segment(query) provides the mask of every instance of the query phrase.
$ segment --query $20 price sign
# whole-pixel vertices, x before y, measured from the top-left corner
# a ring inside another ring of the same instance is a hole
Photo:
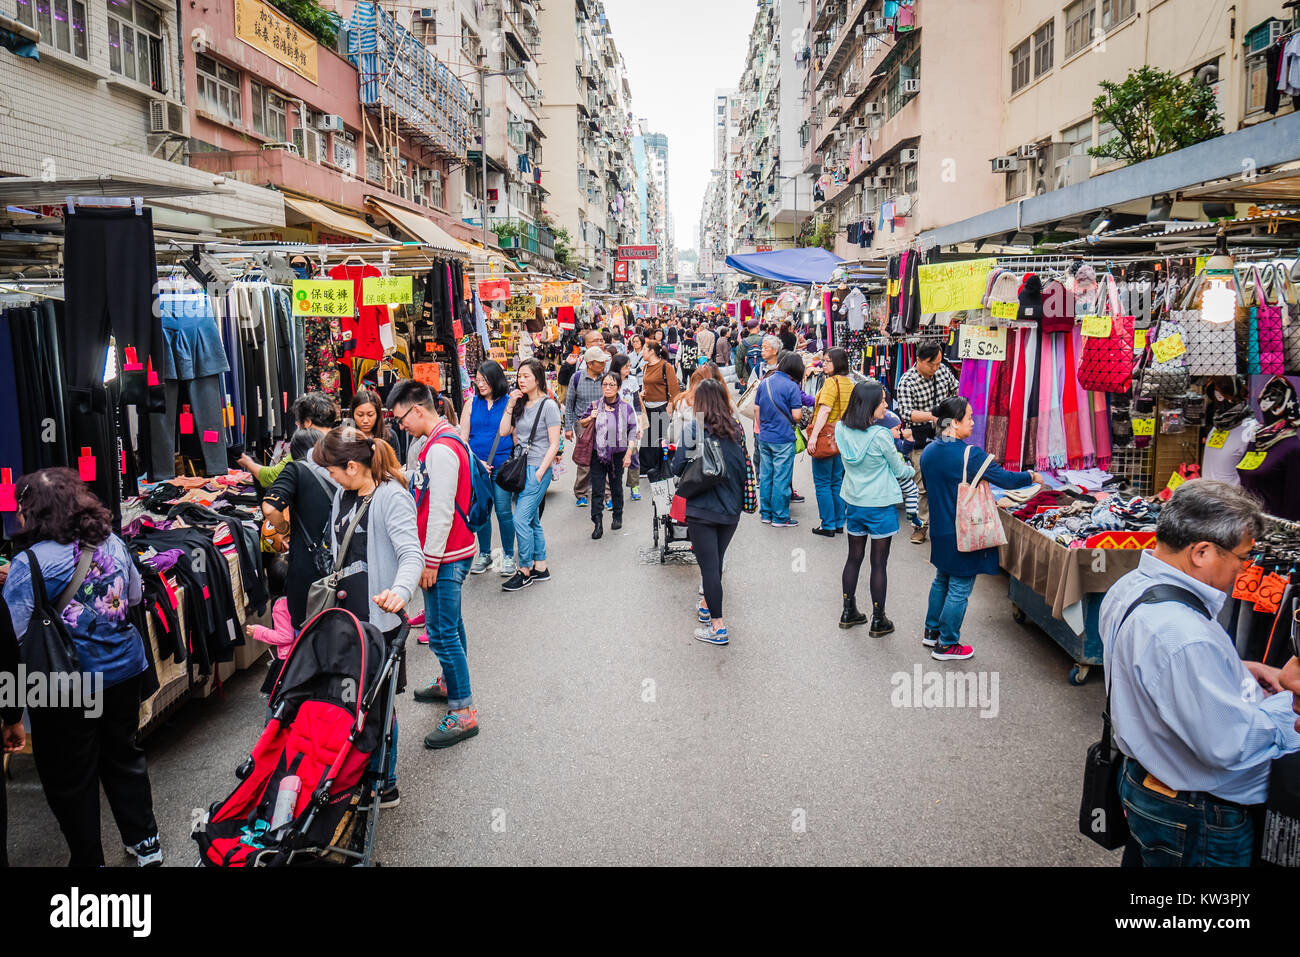
[[[1005,360],[1006,356],[1007,328],[1000,326],[986,326],[963,324],[960,328],[958,351],[959,359]]]

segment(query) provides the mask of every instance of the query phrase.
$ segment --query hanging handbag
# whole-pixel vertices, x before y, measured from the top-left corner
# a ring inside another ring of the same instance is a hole
[[[523,445],[516,442],[507,461],[495,470],[494,479],[497,486],[512,494],[521,493],[527,485],[528,455],[544,410],[539,406],[529,436],[528,442]],[[543,397],[541,403],[548,401],[548,397]]]
[[[1117,287],[1112,276],[1108,275],[1104,277],[1105,293],[1103,312],[1112,316],[1111,331],[1108,337],[1084,337],[1078,372],[1079,383],[1084,389],[1097,392],[1126,393],[1131,390],[1133,370],[1134,317],[1119,314],[1121,309]]]
[[[1275,268],[1280,294],[1280,304],[1283,310],[1282,323],[1283,350],[1284,374],[1300,374],[1300,296],[1295,285],[1287,274],[1283,266],[1277,264]]]
[[[955,526],[958,551],[971,552],[1002,545],[1008,541],[999,516],[999,512],[992,491],[988,485],[982,481],[987,468],[995,462],[994,457],[990,453],[972,481],[959,484],[956,497]],[[963,461],[963,479],[967,477],[971,447],[967,444]]]
[[[80,558],[72,579],[57,599],[51,602],[40,565],[33,550],[26,550],[33,593],[33,607],[20,648],[22,662],[29,674],[62,675],[80,674],[81,670],[79,654],[62,614],[84,581],[94,557],[95,548],[82,545]]]
[[[1269,375],[1279,375],[1284,374],[1282,320],[1282,306],[1269,304],[1266,285],[1257,266],[1253,268],[1255,283],[1257,306],[1255,312],[1255,327],[1259,358],[1259,373]]]
[[[595,432],[596,425],[600,410],[593,411],[589,410],[593,416],[592,421],[584,428],[575,445],[572,458],[575,463],[584,467],[590,467],[594,448]]]
[[[1189,377],[1183,355],[1179,355],[1164,362],[1155,361],[1153,343],[1149,343],[1142,361],[1142,367],[1139,377],[1138,392],[1141,396],[1170,398],[1184,395],[1189,387]],[[1159,341],[1182,333],[1181,327],[1165,319],[1150,331],[1149,338]]]
[[[354,531],[366,513],[373,497],[373,493],[361,502],[347,528],[337,553],[332,556],[332,569],[330,573],[310,584],[308,592],[306,606],[306,618],[311,621],[320,613],[338,605],[338,587],[344,576],[340,563],[347,554]]]
[[[1188,374],[1198,376],[1234,376],[1237,368],[1234,324],[1226,322],[1218,323],[1207,321],[1195,304],[1205,275],[1202,271],[1189,287],[1181,302],[1181,308],[1170,312],[1170,318],[1181,326],[1186,350],[1184,357]]]
[[[678,482],[677,493],[688,500],[710,490],[725,480],[726,476],[725,459],[719,442],[716,438],[701,430],[699,441],[700,454],[690,461]]]
[[[839,455],[839,451],[835,436],[835,422],[831,420],[839,416],[828,416],[827,420],[812,442],[809,448],[809,454],[812,458],[821,459],[832,458]],[[836,403],[832,412],[838,413],[841,395],[837,382]]]

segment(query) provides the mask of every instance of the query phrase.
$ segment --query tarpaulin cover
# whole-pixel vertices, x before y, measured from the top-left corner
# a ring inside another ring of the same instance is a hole
[[[740,272],[759,277],[778,281],[803,284],[828,282],[836,265],[844,260],[819,246],[757,253],[729,255],[726,259],[727,266]]]

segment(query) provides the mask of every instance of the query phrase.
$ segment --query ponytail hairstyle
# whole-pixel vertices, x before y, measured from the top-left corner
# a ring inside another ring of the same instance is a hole
[[[356,462],[369,469],[376,485],[391,479],[397,481],[405,488],[407,484],[406,476],[394,450],[385,440],[368,437],[354,427],[345,426],[332,429],[315,447],[312,455],[314,463],[325,468],[334,467],[345,469],[349,462]]]

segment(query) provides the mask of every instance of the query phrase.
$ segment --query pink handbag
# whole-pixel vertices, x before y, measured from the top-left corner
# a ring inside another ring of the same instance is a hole
[[[963,482],[958,486],[956,500],[955,527],[958,552],[971,552],[1006,544],[1008,540],[1001,522],[995,500],[989,485],[982,481],[986,470],[996,460],[990,453],[971,483]],[[967,445],[963,461],[963,479],[968,475],[969,458],[972,446]]]

